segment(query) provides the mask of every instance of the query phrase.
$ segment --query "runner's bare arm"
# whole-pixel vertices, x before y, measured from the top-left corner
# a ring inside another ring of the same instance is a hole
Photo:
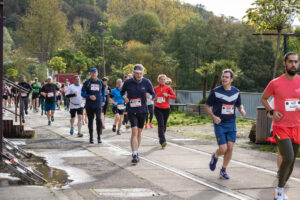
[[[238,106],[238,110],[241,114],[243,118],[244,117],[246,116],[246,110],[245,112],[244,107],[242,104],[239,108]]]
[[[221,121],[221,119],[213,114],[213,113],[210,106],[207,104],[205,104],[204,108],[206,113],[214,120],[216,124],[219,124]]]
[[[269,93],[264,92],[261,98],[261,102],[264,107],[265,107],[267,111],[269,111],[273,110],[273,109],[269,103],[268,99],[272,96],[268,94]],[[270,117],[276,121],[279,121],[282,117],[283,116],[280,112],[276,111],[275,110],[273,115],[268,115],[268,117]]]

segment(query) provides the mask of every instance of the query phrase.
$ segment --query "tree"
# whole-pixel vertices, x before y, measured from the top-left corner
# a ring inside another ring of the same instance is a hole
[[[152,41],[154,37],[159,36],[163,34],[162,26],[156,14],[152,13],[140,12],[134,14],[128,18],[122,28],[124,35],[123,37],[125,41],[135,40],[143,43],[148,44]]]
[[[4,59],[7,59],[11,53],[13,45],[14,45],[14,42],[9,33],[9,32],[6,27],[4,27],[3,32],[3,49]]]
[[[203,78],[203,91],[202,89],[203,95],[203,101],[207,100],[206,99],[207,84],[207,80],[209,75],[212,74],[213,66],[211,63],[205,63],[205,65],[201,66],[197,69],[196,68],[196,72],[200,74]]]
[[[125,66],[124,65],[123,70],[124,74],[126,74],[133,73],[134,65],[133,64],[129,64]],[[144,66],[144,74],[147,74],[147,70]]]
[[[273,78],[275,78],[277,73],[278,63],[278,58],[281,39],[282,31],[290,27],[294,20],[296,16],[300,14],[300,4],[299,0],[257,0],[251,5],[256,6],[248,9],[244,18],[248,18],[246,22],[254,27],[256,31],[277,31],[278,35],[277,39],[277,43],[275,59],[274,66]]]
[[[26,48],[30,50],[32,53],[41,52],[49,52],[50,57],[56,52],[57,48],[64,45],[64,41],[66,41],[67,30],[66,28],[67,20],[65,15],[61,12],[60,7],[58,0],[30,0],[29,5],[26,11],[26,15],[22,19],[22,28],[19,33],[23,36],[23,40]]]
[[[66,63],[65,63],[63,58],[61,57],[56,56],[52,58],[49,63],[49,67],[54,71],[57,71],[59,73],[64,73],[66,69]]]

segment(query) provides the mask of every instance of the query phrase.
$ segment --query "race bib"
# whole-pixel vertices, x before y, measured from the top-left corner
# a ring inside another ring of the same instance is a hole
[[[3,93],[4,96],[8,95],[6,94],[8,93]]]
[[[157,97],[157,103],[164,103],[165,102],[165,98],[163,97]]]
[[[233,115],[234,113],[234,105],[224,104],[222,104],[222,110],[221,114],[226,115]]]
[[[46,96],[50,97],[54,97],[54,93],[52,92],[50,92],[46,94],[48,95]]]
[[[130,99],[130,107],[141,107],[141,99],[139,98],[135,99]]]
[[[117,104],[117,109],[120,110],[124,110],[124,105],[123,104],[119,104],[118,106]]]
[[[99,91],[99,84],[91,84],[91,90],[94,91]]]
[[[27,93],[21,93],[22,98],[23,97],[26,97],[27,95]]]
[[[285,111],[299,111],[300,109],[300,99],[286,99],[285,104]]]

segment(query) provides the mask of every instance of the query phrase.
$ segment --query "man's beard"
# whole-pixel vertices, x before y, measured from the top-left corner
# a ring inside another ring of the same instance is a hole
[[[296,70],[293,71],[291,69],[295,69],[297,68],[293,67],[290,69],[287,69],[287,66],[286,69],[286,70],[289,75],[294,76],[296,74]]]

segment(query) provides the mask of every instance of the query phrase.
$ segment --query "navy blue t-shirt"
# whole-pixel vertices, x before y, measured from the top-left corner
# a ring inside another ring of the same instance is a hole
[[[220,118],[222,122],[230,122],[235,121],[236,116],[235,109],[236,107],[240,107],[241,105],[241,100],[240,93],[238,89],[232,86],[230,90],[225,90],[222,86],[218,86],[210,92],[209,96],[206,102],[206,104],[212,107],[213,114]]]
[[[86,98],[86,107],[89,108],[101,108],[102,104],[102,102],[105,102],[105,88],[103,84],[102,80],[98,79],[95,80],[89,79],[84,82],[81,92],[82,97]],[[94,100],[93,102],[89,97],[90,95],[94,95],[96,98],[95,102]]]
[[[126,80],[123,85],[120,93],[122,97],[124,96],[127,91],[127,98],[129,99],[129,103],[126,104],[126,111],[129,113],[148,113],[148,108],[146,102],[147,102],[146,93],[148,93],[153,96],[151,97],[155,99],[155,94],[151,81],[143,77],[141,81],[137,81],[133,78]]]

